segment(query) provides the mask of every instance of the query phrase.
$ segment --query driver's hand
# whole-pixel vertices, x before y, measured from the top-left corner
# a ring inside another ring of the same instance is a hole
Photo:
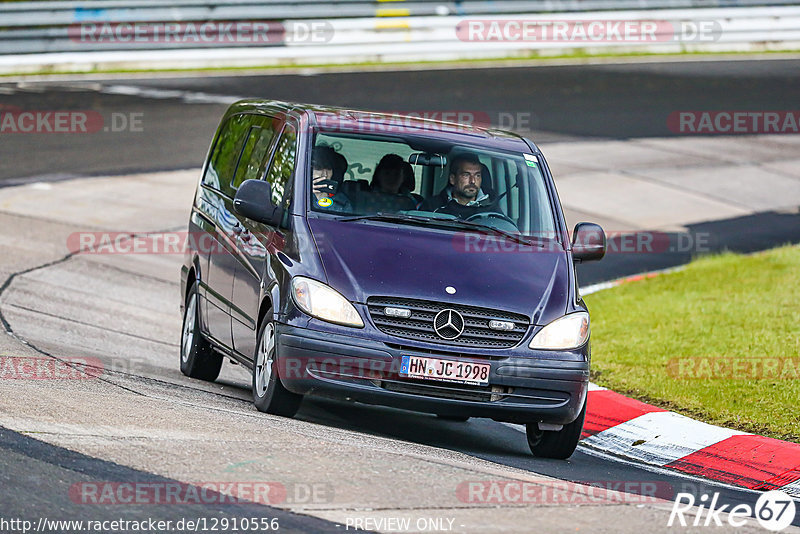
[[[318,200],[327,195],[327,186],[324,182],[327,180],[331,179],[333,173],[331,169],[313,169],[312,180],[312,191]]]
[[[315,179],[313,183],[313,192],[317,199],[327,196],[327,188],[326,184],[322,183],[326,179],[322,178],[323,179]]]

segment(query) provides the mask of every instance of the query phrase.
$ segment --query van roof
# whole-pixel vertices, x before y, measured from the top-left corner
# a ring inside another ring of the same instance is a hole
[[[310,126],[324,129],[359,132],[384,135],[400,134],[417,136],[451,142],[477,143],[489,147],[527,152],[531,150],[529,142],[537,153],[539,151],[532,142],[513,132],[463,123],[428,118],[419,114],[386,113],[338,107],[286,102],[274,100],[261,100],[252,99],[239,101],[231,105],[226,115],[249,112],[263,114],[279,112],[294,116],[299,119],[305,116]],[[435,116],[436,112],[429,112]],[[451,113],[458,116],[456,112]]]

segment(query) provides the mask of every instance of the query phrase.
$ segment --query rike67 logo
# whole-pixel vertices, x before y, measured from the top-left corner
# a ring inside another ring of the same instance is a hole
[[[750,524],[754,516],[763,528],[775,532],[786,529],[794,520],[796,516],[796,505],[792,497],[783,491],[774,490],[762,494],[753,506],[746,504],[738,504],[732,507],[727,504],[719,504],[720,493],[714,493],[712,497],[704,493],[698,500],[692,493],[678,493],[674,502],[667,526],[718,527],[724,526],[741,527]]]

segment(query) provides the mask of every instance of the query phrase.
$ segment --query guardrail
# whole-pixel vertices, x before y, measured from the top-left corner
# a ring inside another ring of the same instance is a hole
[[[151,39],[105,42],[75,39],[88,22],[143,26],[150,23],[151,28],[166,27],[170,23],[246,23],[254,21],[278,21],[407,18],[411,27],[423,31],[419,24],[428,24],[433,30],[452,23],[453,17],[556,13],[564,14],[597,11],[755,7],[796,4],[764,0],[475,0],[453,1],[427,0],[398,1],[336,0],[320,3],[315,0],[176,0],[98,0],[89,2],[61,1],[31,2],[0,2],[0,54],[8,54],[108,50],[179,48],[197,48],[219,46],[219,42],[184,42],[175,44]],[[363,28],[364,22],[336,25],[343,32]],[[276,42],[257,43],[264,45],[283,44],[279,38]],[[229,46],[246,46],[250,43],[234,43]]]
[[[37,62],[50,70],[91,70],[104,63],[113,68],[186,68],[367,61],[441,59],[567,54],[578,49],[591,54],[605,51],[662,52],[789,49],[800,50],[800,5],[760,5],[776,3],[757,0],[619,0],[549,1],[515,0],[444,2],[429,0],[379,2],[351,0],[322,4],[304,0],[232,0],[228,2],[176,0],[166,7],[162,0],[102,0],[86,3],[65,1],[0,3],[0,72],[35,72]],[[639,32],[648,30],[647,38],[613,35],[615,23],[637,26]],[[635,6],[649,9],[621,10],[610,7]],[[59,67],[68,63],[79,68]],[[599,23],[601,36],[595,39]]]

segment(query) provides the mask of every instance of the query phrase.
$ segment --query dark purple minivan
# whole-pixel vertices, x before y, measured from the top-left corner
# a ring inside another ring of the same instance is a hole
[[[184,375],[215,381],[225,357],[251,368],[254,405],[263,412],[293,417],[304,395],[316,394],[431,413],[452,421],[478,417],[526,424],[529,446],[536,456],[567,459],[578,444],[585,414],[590,362],[589,314],[578,292],[574,263],[602,258],[606,239],[599,226],[583,222],[575,227],[572,243],[546,160],[533,142],[509,132],[402,116],[271,101],[243,101],[229,107],[216,133],[196,192],[189,223],[190,244],[181,273],[183,321],[180,366]]]

